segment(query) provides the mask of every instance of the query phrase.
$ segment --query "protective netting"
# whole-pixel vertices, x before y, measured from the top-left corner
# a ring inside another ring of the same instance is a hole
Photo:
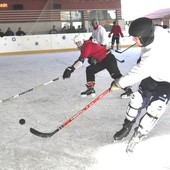
[[[59,33],[59,30],[57,30],[57,25],[59,24],[58,20],[59,21],[60,12],[59,9],[54,9],[56,8],[55,4],[56,5],[53,1],[54,0],[48,0],[44,7],[41,11],[37,11],[37,17],[36,21],[31,24],[30,22],[30,26],[31,25],[30,29],[27,34],[27,35],[42,34],[46,34],[51,32],[49,31],[54,30],[51,33],[55,33],[54,31],[55,28]]]

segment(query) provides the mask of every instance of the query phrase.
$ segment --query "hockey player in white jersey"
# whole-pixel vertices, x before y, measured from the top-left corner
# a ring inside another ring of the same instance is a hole
[[[107,49],[108,41],[109,41],[108,38],[106,30],[102,25],[100,25],[98,20],[94,19],[93,19],[91,23],[92,23],[92,37],[91,35],[90,39],[93,39],[97,41],[98,43],[99,44],[106,47]]]
[[[170,57],[169,50],[170,39],[167,31],[159,26],[155,26],[152,20],[148,18],[143,17],[137,19],[132,22],[129,28],[129,33],[133,38],[133,39],[141,49],[141,60],[125,75],[119,78],[112,82],[110,90],[112,91],[116,88],[124,88],[140,82],[138,90],[132,94],[129,104],[126,111],[126,116],[123,125],[122,129],[116,133],[113,137],[115,141],[121,140],[127,136],[131,130],[142,109],[146,109],[145,114],[141,118],[137,127],[135,128],[134,133],[129,142],[126,151],[129,153],[133,152],[134,148],[152,129],[155,126],[159,119],[165,111],[170,98],[170,78],[169,74],[170,72],[169,61]]]

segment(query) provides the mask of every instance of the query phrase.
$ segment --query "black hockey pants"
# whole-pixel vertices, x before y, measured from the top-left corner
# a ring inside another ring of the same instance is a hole
[[[95,82],[95,74],[105,69],[107,69],[107,70],[111,76],[112,78],[117,79],[115,78],[119,78],[123,75],[120,72],[120,71],[117,65],[117,61],[114,55],[110,53],[108,54],[107,54],[106,58],[100,62],[94,65],[89,65],[86,69],[86,78],[87,82]]]

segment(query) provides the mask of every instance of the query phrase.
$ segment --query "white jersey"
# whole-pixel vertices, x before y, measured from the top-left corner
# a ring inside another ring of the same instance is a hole
[[[104,27],[100,25],[98,25],[98,27],[95,31],[93,28],[92,33],[92,35],[93,39],[94,39],[100,44],[104,45],[108,45],[108,38],[107,33]]]
[[[154,41],[149,45],[141,48],[141,61],[130,70],[126,75],[121,77],[117,82],[120,87],[124,88],[131,85],[135,84],[148,77],[152,77],[155,81],[165,81],[170,83],[170,74],[169,76],[170,70],[170,64],[169,66],[170,56],[169,52],[170,44],[170,35],[167,31],[167,30],[157,26],[155,29],[154,37]]]

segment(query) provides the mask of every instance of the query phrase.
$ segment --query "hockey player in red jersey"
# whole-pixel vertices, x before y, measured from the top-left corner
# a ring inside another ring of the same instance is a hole
[[[66,68],[63,74],[63,79],[70,78],[71,74],[76,70],[82,66],[85,60],[86,59],[87,59],[89,64],[90,64],[86,69],[86,78],[87,82],[86,87],[87,85],[87,90],[81,93],[81,97],[85,97],[90,96],[95,97],[95,92],[94,88],[95,82],[95,74],[105,69],[109,72],[110,76],[114,79],[120,78],[122,75],[117,65],[117,61],[114,55],[109,51],[107,51],[105,47],[97,43],[92,40],[85,40],[84,36],[80,34],[75,36],[74,41],[77,46],[80,50],[80,56],[77,61],[75,61],[73,65]],[[132,93],[131,89],[127,88],[125,88],[125,93],[121,94],[125,96],[129,95],[128,96]]]
[[[117,21],[115,21],[114,20],[113,25],[110,32],[108,36],[110,38],[112,35],[111,44],[111,49],[114,49],[114,45],[116,41],[116,49],[119,50],[120,48],[120,36],[123,37],[125,36],[123,35],[121,27],[118,25]]]

